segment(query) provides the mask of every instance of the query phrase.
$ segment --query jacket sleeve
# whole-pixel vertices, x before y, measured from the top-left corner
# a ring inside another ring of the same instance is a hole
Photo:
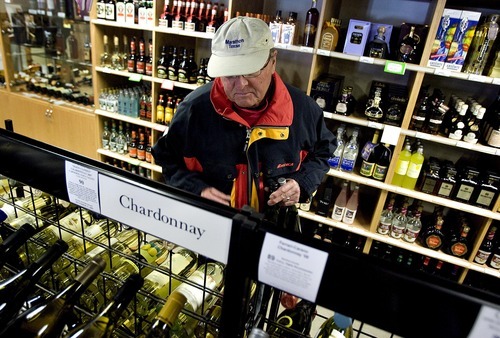
[[[327,127],[324,119],[322,110],[308,95],[305,100],[306,108],[301,111],[307,111],[306,116],[308,125],[314,126],[314,130],[311,130],[308,136],[312,145],[302,163],[301,167],[297,172],[291,173],[289,178],[294,179],[299,185],[301,189],[301,194],[299,202],[305,202],[317,189],[323,180],[330,167],[328,163],[329,158],[333,152],[334,148],[334,135]]]
[[[166,132],[156,143],[151,150],[156,164],[162,167],[163,176],[166,184],[195,194],[200,195],[202,190],[208,186],[204,181],[200,173],[195,171],[188,170],[185,163],[185,152],[186,138],[190,134],[189,130],[190,103],[183,101],[178,108],[170,126]]]

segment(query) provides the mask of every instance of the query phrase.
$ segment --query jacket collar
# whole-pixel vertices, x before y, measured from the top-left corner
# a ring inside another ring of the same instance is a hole
[[[272,98],[270,98],[268,109],[259,119],[256,124],[256,126],[290,126],[293,120],[294,113],[292,100],[290,94],[280,76],[276,72],[273,74],[274,90],[274,94]],[[233,108],[233,102],[230,101],[225,94],[222,82],[220,78],[216,78],[211,90],[210,97],[213,106],[217,113],[226,118],[232,120],[248,127],[247,122],[236,113]]]

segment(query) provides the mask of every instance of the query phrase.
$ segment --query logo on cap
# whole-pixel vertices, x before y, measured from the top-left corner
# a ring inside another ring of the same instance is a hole
[[[230,49],[233,48],[237,48],[241,47],[241,42],[242,44],[245,40],[242,38],[240,39],[229,40],[227,39],[226,38],[225,43]]]

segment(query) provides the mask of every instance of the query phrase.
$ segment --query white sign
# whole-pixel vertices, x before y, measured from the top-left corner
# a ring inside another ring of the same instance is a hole
[[[277,288],[312,302],[316,302],[316,299],[328,256],[326,252],[277,236],[273,234],[267,233],[265,237],[259,261],[258,276],[259,281]]]
[[[468,337],[469,338],[498,338],[500,335],[500,310],[496,309],[486,306],[482,306],[474,325]]]
[[[97,171],[68,161],[65,161],[65,167],[66,183],[69,201],[84,208],[95,212],[100,213],[98,195],[98,190]]]
[[[172,242],[223,263],[227,264],[232,223],[232,219],[215,214],[204,209],[187,204],[105,175],[99,173],[99,197],[102,214],[108,217],[158,237]]]

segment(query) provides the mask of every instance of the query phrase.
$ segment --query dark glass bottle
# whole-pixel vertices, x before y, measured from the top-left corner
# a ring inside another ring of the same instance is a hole
[[[467,255],[470,250],[470,246],[469,242],[468,235],[470,228],[466,223],[463,223],[460,231],[458,236],[454,236],[446,242],[447,244],[444,249],[445,252],[453,256],[466,258]]]
[[[429,194],[436,194],[436,189],[438,185],[440,178],[439,174],[441,169],[440,163],[438,159],[434,157],[430,157],[425,170],[424,170],[420,187],[420,191]]]
[[[318,200],[317,206],[316,209],[316,214],[317,214],[324,217],[328,217],[330,208],[331,206],[333,194],[333,180],[329,177],[325,183],[325,188],[323,192],[323,195]]]
[[[35,228],[31,225],[26,223],[17,230],[11,234],[0,243],[0,268],[2,268],[6,262],[10,261],[14,257],[17,255],[17,251],[29,238],[35,234]],[[2,212],[0,209],[0,219],[4,220],[8,217],[2,217]]]
[[[360,154],[362,159],[362,163],[360,169],[360,173],[362,176],[371,177],[376,163],[380,155],[380,150],[379,148],[375,154],[374,150],[379,146],[379,136],[380,132],[377,130],[375,130],[371,141],[367,141],[362,149]]]
[[[187,50],[188,49],[183,49],[181,62],[180,63],[178,67],[178,76],[177,81],[184,83],[188,83],[189,79],[188,59]]]
[[[139,40],[139,54],[136,63],[136,72],[139,74],[145,74],[146,68],[146,47],[144,38],[141,37]]]
[[[459,176],[458,176],[456,185],[451,197],[458,202],[467,203],[471,203],[471,198],[478,186],[478,181],[479,171],[474,168],[468,166],[463,168]]]
[[[129,141],[128,148],[128,154],[130,158],[137,158],[137,134],[136,130],[132,129],[131,132],[130,143]]]
[[[319,12],[317,8],[317,0],[312,0],[311,8],[307,11],[305,21],[303,40],[303,45],[307,47],[314,47],[315,40],[317,29],[318,31]]]
[[[475,191],[471,198],[471,203],[482,208],[491,209],[497,198],[499,194],[500,184],[500,175],[494,172],[488,171],[480,175],[478,186]]]
[[[365,115],[370,121],[381,122],[384,117],[384,112],[380,105],[381,105],[381,96],[376,94],[371,103],[365,110]]]
[[[419,242],[425,247],[435,250],[439,250],[443,246],[444,242],[445,236],[442,230],[442,228],[444,221],[443,217],[441,215],[437,215],[434,225],[428,228],[421,232],[418,238]]]
[[[137,59],[136,50],[136,38],[134,35],[131,39],[130,44],[130,54],[128,58],[127,64],[127,68],[128,72],[135,73],[136,71],[136,57]]]
[[[309,335],[314,317],[316,308],[315,304],[302,298],[293,309],[284,309],[278,316],[277,323],[304,335]],[[286,331],[271,323],[268,329],[269,336],[272,338],[288,338],[296,337],[296,334],[292,333],[294,331]]]
[[[172,50],[172,58],[168,67],[168,79],[172,81],[177,81],[178,79],[178,67],[179,69],[178,60],[177,47],[173,47]]]
[[[479,248],[474,259],[474,262],[478,264],[484,264],[489,260],[490,256],[491,255],[494,248],[494,242],[495,234],[497,230],[497,227],[493,225],[494,226],[491,226],[486,236],[483,240],[480,247]]]
[[[442,197],[446,198],[450,198],[455,188],[456,184],[456,178],[457,172],[455,167],[453,163],[449,160],[445,160],[442,166],[441,170],[439,174],[440,178],[436,187],[436,195]]]
[[[206,72],[206,63],[205,58],[201,58],[200,61],[200,66],[197,72],[196,83],[199,86],[201,86],[205,84]]]
[[[401,42],[397,51],[397,60],[401,62],[412,63],[416,63],[417,49],[419,42],[418,36],[415,33],[415,26],[411,26],[409,34],[404,37]]]
[[[153,46],[152,39],[149,39],[148,45],[148,49],[149,53],[148,54],[146,57],[145,66],[145,75],[150,76],[154,75],[153,74]]]
[[[431,134],[436,135],[438,134],[442,124],[447,112],[450,108],[443,104],[438,105],[440,106],[434,107],[432,108],[427,125],[427,131]]]
[[[491,268],[496,269],[500,269],[500,240],[497,239],[495,244],[494,245],[492,253],[490,256],[489,260],[487,261],[487,265]]]
[[[392,156],[392,152],[389,143],[381,143],[375,148],[381,148],[376,150],[379,154],[377,157],[372,176],[374,179],[382,181],[385,179],[391,160]]]
[[[413,130],[423,132],[426,125],[427,117],[429,110],[429,94],[426,92],[424,92],[417,106],[413,113],[410,123],[409,128]]]
[[[197,77],[198,67],[194,59],[194,53],[195,55],[194,49],[190,49],[188,56],[188,67],[187,65],[188,73],[188,83],[193,84],[197,83]]]
[[[454,140],[461,140],[464,134],[466,125],[466,116],[468,109],[469,106],[467,104],[463,104],[458,112],[459,113],[455,115],[451,118],[451,122],[448,130],[448,134],[444,136],[446,136]]]
[[[364,56],[372,57],[375,58],[386,59],[388,55],[388,46],[385,38],[386,28],[385,26],[378,26],[377,33],[373,40],[367,43],[366,48],[365,46]]]
[[[160,57],[157,62],[157,77],[161,79],[165,79],[168,77],[168,73],[167,52],[167,46],[163,44],[161,51]]]

